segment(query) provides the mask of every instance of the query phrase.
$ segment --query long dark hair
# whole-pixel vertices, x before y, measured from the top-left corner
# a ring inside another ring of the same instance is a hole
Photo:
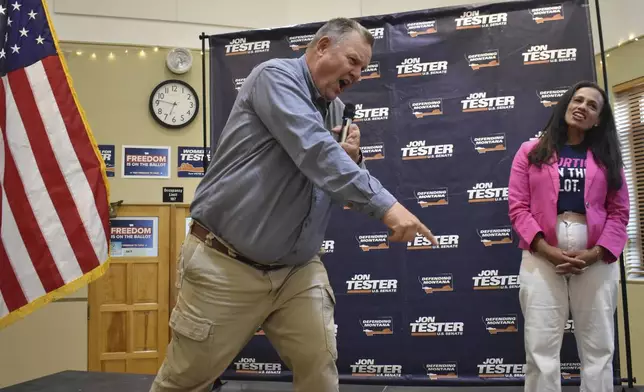
[[[600,92],[604,101],[602,110],[599,116],[600,122],[597,127],[593,127],[585,132],[584,142],[591,151],[600,166],[606,170],[609,188],[615,190],[620,189],[622,185],[621,169],[623,164],[616,127],[612,110],[609,104],[606,92],[595,83],[588,81],[581,81],[571,88],[565,93],[554,108],[551,116],[543,131],[539,141],[529,154],[529,162],[539,167],[543,164],[549,164],[554,155],[558,156],[560,150],[568,140],[568,126],[565,120],[565,115],[569,104],[576,91],[585,87],[593,88]]]

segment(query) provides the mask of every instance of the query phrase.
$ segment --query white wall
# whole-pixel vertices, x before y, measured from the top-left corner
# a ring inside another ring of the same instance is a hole
[[[447,0],[327,0],[323,2],[299,0],[111,0],[47,0],[59,38],[65,41],[96,42],[172,47],[179,46],[199,48],[201,44],[198,38],[200,33],[215,34],[257,28],[278,27],[287,25],[326,20],[335,16],[357,17],[473,3],[480,1]],[[644,12],[644,0],[600,0],[602,24],[606,49],[616,46],[632,37],[644,36],[644,23],[640,20]],[[593,23],[593,36],[597,53],[599,49],[594,0],[590,0]],[[487,2],[504,2],[501,0],[491,0]]]

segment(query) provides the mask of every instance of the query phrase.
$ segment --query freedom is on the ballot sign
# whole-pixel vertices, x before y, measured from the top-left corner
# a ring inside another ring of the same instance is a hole
[[[127,178],[170,178],[170,147],[162,146],[123,146],[122,161],[122,177]]]
[[[110,220],[110,257],[158,257],[158,217],[117,217]]]

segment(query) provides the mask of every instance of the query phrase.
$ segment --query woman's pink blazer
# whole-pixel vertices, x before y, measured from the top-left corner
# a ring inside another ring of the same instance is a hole
[[[509,183],[509,216],[513,227],[520,237],[519,245],[521,249],[530,250],[530,245],[537,233],[542,231],[546,242],[554,247],[558,244],[556,232],[558,194],[560,181],[559,177],[557,159],[552,159],[550,165],[543,165],[539,168],[529,163],[528,154],[539,140],[534,140],[523,143],[513,159]],[[588,249],[598,244],[608,250],[604,261],[610,263],[618,259],[625,246],[627,239],[626,227],[629,219],[629,203],[628,190],[623,169],[622,173],[623,185],[619,191],[609,191],[605,169],[600,168],[589,149],[587,156],[584,197],[588,232]]]

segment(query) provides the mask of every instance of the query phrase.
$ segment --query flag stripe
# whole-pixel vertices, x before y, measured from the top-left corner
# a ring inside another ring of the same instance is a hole
[[[46,188],[36,190],[37,193],[48,192],[63,229],[55,234],[60,234],[59,239],[65,232],[75,259],[74,266],[66,261],[73,260],[67,255],[59,258],[55,254],[55,259],[59,263],[59,270],[67,283],[81,276],[78,270],[79,265],[82,272],[86,273],[100,265],[83,225],[70,191],[56,159],[42,120],[42,114],[38,115],[38,108],[24,68],[8,74],[9,84],[17,105],[19,116],[22,120],[26,134],[34,156],[39,157],[35,162]],[[37,216],[41,213],[36,207]]]
[[[2,221],[8,217],[11,213],[4,190],[4,184],[7,183],[5,175],[6,161],[13,161],[7,145],[5,144],[6,132],[6,98],[4,92],[4,78],[0,82],[0,133],[2,133],[0,144],[0,175],[0,268],[0,298],[2,298],[0,305],[0,314],[3,314],[3,309],[7,308],[12,311],[21,307],[27,304],[27,300],[20,284],[16,276],[4,247],[4,237],[1,231],[6,228]],[[9,242],[12,246],[14,242]]]
[[[5,190],[9,206],[14,211],[20,211],[21,218],[17,222],[19,230],[34,266],[46,291],[50,292],[62,286],[64,281],[55,259],[63,261],[64,265],[71,267],[75,265],[75,257],[69,245],[41,177],[17,110],[10,86],[5,75],[0,86],[4,87],[3,93],[6,99],[7,115],[7,130],[4,135],[6,156],[5,167],[5,181],[8,185]],[[48,233],[58,234],[58,238],[52,238]],[[13,150],[20,152],[12,156]],[[18,168],[22,168],[22,178]],[[47,228],[43,233],[41,227]]]
[[[4,189],[5,185],[4,180],[4,159],[0,159],[0,240],[12,246],[7,246],[5,249],[10,263],[26,297],[30,302],[35,300],[39,297],[46,294],[44,288],[32,263],[18,230],[13,213],[4,194]],[[0,113],[0,128],[4,129],[6,117]],[[5,152],[5,147],[4,138],[0,136],[0,152]],[[4,106],[5,100],[3,94],[0,94],[0,105]]]
[[[27,304],[27,300],[9,262],[8,257],[5,251],[4,241],[0,240],[0,291],[6,300],[9,310],[12,311],[18,309]]]
[[[0,235],[3,242],[11,245],[4,248],[17,279],[20,283],[25,297],[31,302],[46,294],[45,290],[41,282],[27,250],[18,230],[14,215],[5,198],[3,198],[2,203],[3,213],[0,222]],[[3,193],[5,189],[0,189]]]
[[[51,89],[58,105],[60,112],[76,154],[85,173],[89,184],[92,189],[99,216],[103,217],[102,222],[104,232],[103,237],[107,243],[110,237],[109,216],[109,205],[107,193],[106,180],[102,172],[102,157],[98,157],[84,124],[78,107],[75,102],[71,88],[67,81],[63,66],[60,58],[56,56],[51,56],[42,60],[43,66],[49,79]],[[106,260],[107,255],[100,260]]]
[[[60,287],[64,284],[63,280],[54,261],[48,245],[41,231],[35,216],[31,208],[17,169],[6,140],[5,141],[5,183],[10,184],[10,188],[4,189],[9,207],[14,211],[19,211],[21,218],[17,223],[18,229],[34,267],[37,272],[41,282],[46,291],[52,291]]]
[[[76,205],[92,248],[98,260],[106,260],[108,252],[107,240],[99,213],[88,180],[78,159],[52,91],[43,65],[39,62],[27,68],[26,73],[34,95],[38,97],[37,104],[52,148],[69,188],[75,190],[71,194]],[[100,163],[94,163],[96,171],[100,170]],[[91,146],[82,149],[91,153]],[[98,161],[96,155],[94,154],[94,161]]]

